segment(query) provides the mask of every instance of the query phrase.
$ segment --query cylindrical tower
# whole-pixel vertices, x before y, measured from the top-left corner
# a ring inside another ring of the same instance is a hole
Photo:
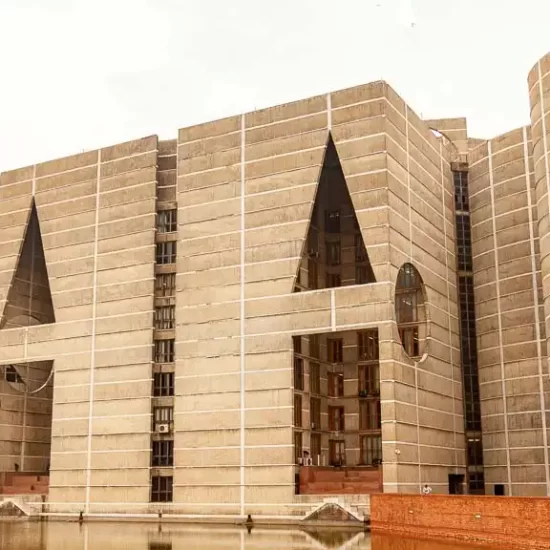
[[[530,72],[528,78],[530,99],[534,165],[540,246],[541,273],[543,284],[543,291],[547,341],[550,334],[550,286],[545,280],[550,273],[550,136],[550,52],[537,62]]]

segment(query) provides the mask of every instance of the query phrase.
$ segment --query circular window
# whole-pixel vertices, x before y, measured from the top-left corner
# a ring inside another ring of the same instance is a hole
[[[14,390],[19,393],[35,394],[41,392],[47,387],[51,385],[53,374],[53,361],[44,361],[31,363],[4,365],[0,367],[0,371],[3,379]]]
[[[400,338],[403,347],[408,356],[413,359],[419,360],[425,352],[425,347],[427,327],[423,283],[421,276],[415,267],[409,263],[405,263],[398,273],[395,294],[395,306],[397,325]]]

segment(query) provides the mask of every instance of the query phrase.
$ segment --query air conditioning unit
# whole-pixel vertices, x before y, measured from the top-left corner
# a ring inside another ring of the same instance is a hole
[[[158,424],[156,427],[156,429],[157,433],[164,434],[169,433],[170,431],[170,425],[168,424]]]
[[[311,424],[311,429],[314,430],[317,428],[316,424],[317,423],[313,422]]]

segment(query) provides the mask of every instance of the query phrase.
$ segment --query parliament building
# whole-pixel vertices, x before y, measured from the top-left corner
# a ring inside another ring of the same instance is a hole
[[[386,82],[380,81],[179,130],[171,141],[148,137],[0,174],[0,495],[39,494],[49,514],[165,514],[193,517],[306,517],[328,501],[367,511],[370,493],[419,493],[426,483],[435,493],[550,496],[550,372],[547,353],[550,307],[550,53],[530,69],[525,90],[531,109],[530,124],[487,140],[468,135],[466,118],[422,120]]]

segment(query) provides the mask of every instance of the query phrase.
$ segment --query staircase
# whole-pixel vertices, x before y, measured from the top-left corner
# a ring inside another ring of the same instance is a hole
[[[381,470],[377,468],[336,468],[314,467],[302,467],[300,470],[300,494],[340,495],[353,494],[369,494],[382,492],[382,479]]]
[[[47,495],[49,487],[49,476],[38,473],[18,473],[10,472],[0,474],[0,495]]]

